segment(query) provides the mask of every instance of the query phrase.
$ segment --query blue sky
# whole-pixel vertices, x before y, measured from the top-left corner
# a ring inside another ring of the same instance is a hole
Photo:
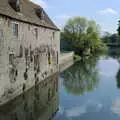
[[[95,20],[97,23],[101,25],[101,30],[102,32],[106,31],[111,33],[115,33],[117,28],[118,20],[120,17],[120,0],[31,0],[34,1],[36,3],[41,5],[46,11],[50,17],[56,24],[59,28],[62,28],[67,20],[71,17],[77,16],[86,17],[86,18]]]

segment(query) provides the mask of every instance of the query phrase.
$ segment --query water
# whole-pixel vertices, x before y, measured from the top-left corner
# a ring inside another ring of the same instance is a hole
[[[38,85],[37,85],[33,88],[28,91],[29,92],[24,93],[15,99],[11,101],[5,105],[1,107],[0,108],[0,120],[52,120],[53,117],[58,109],[59,102],[58,83],[58,74],[51,76],[50,78],[43,81]]]
[[[37,85],[33,88],[32,89],[13,100],[8,103],[0,108],[0,120],[56,120],[110,120],[119,120],[120,118],[120,49],[111,49],[108,53],[107,55],[104,55],[92,58],[86,59],[80,62],[78,62],[73,65],[60,74],[60,78],[58,74],[54,75],[50,78],[49,78]]]
[[[55,120],[106,120],[119,120],[120,118],[120,50],[116,49],[117,50],[114,49],[108,52],[110,54],[103,56],[91,58],[87,60],[84,60],[81,62],[76,63],[72,66],[63,72],[61,73],[60,82],[61,80],[60,87],[60,101],[59,110],[56,115],[54,119]]]

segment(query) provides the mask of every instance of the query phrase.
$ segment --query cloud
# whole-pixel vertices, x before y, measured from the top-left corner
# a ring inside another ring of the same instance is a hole
[[[64,106],[60,106],[59,109],[56,119],[57,119],[58,116],[62,116],[60,117],[64,116],[66,118],[70,119],[71,118],[72,120],[72,117],[76,117],[77,118],[84,115],[85,114],[91,112],[95,113],[96,112],[100,112],[103,108],[103,103],[102,105],[99,101],[93,100],[87,100],[86,102],[79,106],[80,105],[74,106],[70,107],[72,108],[67,108]]]
[[[74,107],[70,109],[65,111],[66,116],[69,117],[76,117],[80,116],[85,113],[86,113],[86,108],[87,110],[86,106],[82,105],[84,106],[76,107]]]
[[[57,19],[61,19],[65,20],[70,18],[71,16],[66,14],[62,14],[55,17]]]
[[[71,107],[73,108],[67,109],[65,111],[65,108],[63,113],[66,115],[64,116],[71,117],[75,117],[82,116],[84,114],[88,113],[90,109],[90,112],[99,112],[103,107],[104,106],[100,103],[96,101],[92,100],[89,100],[81,106]],[[94,109],[91,109],[92,108]]]
[[[45,9],[48,8],[48,5],[45,1],[41,0],[29,0],[33,2],[34,2],[34,3],[39,5]]]
[[[113,103],[112,108],[111,109],[113,113],[118,115],[119,117],[120,115],[120,98],[117,98]]]
[[[114,15],[118,14],[118,11],[115,10],[111,8],[109,8],[96,12],[99,14],[114,14]]]
[[[100,75],[104,77],[115,77],[117,72],[119,69],[119,63],[115,60],[111,58],[108,59],[110,60],[107,60],[101,59],[98,64],[98,68],[100,69],[99,74]],[[108,67],[105,67],[106,66]]]
[[[112,72],[108,72],[106,73],[102,71],[99,72],[100,76],[109,77],[114,77],[115,75],[116,74]]]

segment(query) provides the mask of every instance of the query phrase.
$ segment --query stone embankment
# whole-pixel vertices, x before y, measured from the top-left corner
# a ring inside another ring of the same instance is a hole
[[[70,52],[66,53],[61,53],[60,58],[60,72],[62,72],[63,71],[74,63],[73,56],[74,56],[74,52]]]

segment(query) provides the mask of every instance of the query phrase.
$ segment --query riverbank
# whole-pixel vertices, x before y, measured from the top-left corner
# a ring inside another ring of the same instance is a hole
[[[64,52],[66,53],[61,53],[60,56],[60,66],[59,64],[60,69],[59,67],[60,72],[64,71],[66,69],[74,63],[74,52]]]
[[[69,68],[63,72],[61,73],[60,80],[60,86],[59,90],[60,98],[60,111],[58,112],[53,120],[71,120],[69,119],[76,120],[89,120],[91,117],[91,120],[101,120],[101,118],[109,120],[119,120],[119,114],[118,110],[120,107],[119,102],[120,104],[120,61],[119,63],[120,57],[120,49],[110,49],[108,55],[107,53],[96,58],[95,56],[89,58],[76,63]]]

